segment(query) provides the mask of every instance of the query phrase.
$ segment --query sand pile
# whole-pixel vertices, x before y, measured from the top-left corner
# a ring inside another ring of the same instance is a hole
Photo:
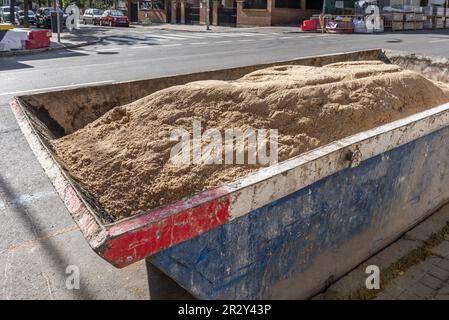
[[[230,127],[265,129],[279,129],[279,162],[309,150],[349,135],[375,127],[449,101],[449,87],[429,80],[417,73],[379,62],[353,62],[328,65],[323,67],[289,66],[272,67],[251,73],[236,81],[201,81],[172,87],[159,91],[128,105],[116,107],[100,118],[74,133],[52,142],[56,155],[73,177],[96,197],[104,208],[116,219],[170,203],[181,198],[241,177],[257,169],[258,165],[194,165],[176,166],[169,162],[170,150],[177,143],[170,140],[170,134],[174,129],[183,128],[191,133],[193,120],[201,120],[202,130],[217,128],[221,132]]]

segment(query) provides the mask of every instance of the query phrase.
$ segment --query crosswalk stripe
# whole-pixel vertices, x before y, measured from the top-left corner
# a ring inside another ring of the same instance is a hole
[[[189,34],[190,35],[184,34],[178,34],[178,32],[175,36],[179,37],[188,38],[198,39],[202,38],[201,36],[197,35],[194,36]]]
[[[235,37],[239,37],[241,36],[246,37],[250,37],[259,36],[262,34],[254,33],[231,33],[229,34],[223,34],[226,36]]]
[[[161,45],[159,46],[171,47],[178,46],[182,46],[182,44],[178,44],[180,43],[176,44],[167,44]]]
[[[107,37],[108,40],[117,41],[128,42],[132,42],[136,40],[134,39],[126,38],[122,37]],[[144,39],[138,39],[141,40],[146,40]]]
[[[162,34],[155,35],[153,34],[149,37],[154,38],[166,39],[175,40],[185,40],[186,38],[179,37],[170,35],[171,36],[161,35]]]
[[[220,37],[222,36],[216,33],[197,33],[197,35],[202,37],[203,38],[215,38]]]
[[[169,41],[169,39],[165,39],[155,38],[148,38],[148,40],[153,40],[161,42]]]
[[[285,40],[294,38],[301,39],[312,37],[311,35],[304,35],[296,37],[291,35],[273,34],[267,34],[247,32],[235,32],[231,33],[213,32],[174,32],[172,33],[147,33],[140,40],[140,37],[136,38],[130,38],[118,36],[112,36],[105,39],[104,43],[115,43],[116,41],[131,42],[136,45],[141,44],[150,44],[154,41],[165,43],[169,43],[179,41],[185,41],[197,39],[202,40],[216,39],[215,43],[241,42],[262,41],[276,40],[277,39]],[[203,44],[203,42],[195,42],[192,44]],[[136,47],[140,49],[145,47]],[[217,41],[222,40],[224,41]]]

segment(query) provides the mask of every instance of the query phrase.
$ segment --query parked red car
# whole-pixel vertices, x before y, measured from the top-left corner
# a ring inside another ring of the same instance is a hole
[[[102,15],[100,18],[100,25],[103,26],[122,26],[129,27],[129,22],[128,18],[124,15],[122,11],[118,10],[106,10]]]

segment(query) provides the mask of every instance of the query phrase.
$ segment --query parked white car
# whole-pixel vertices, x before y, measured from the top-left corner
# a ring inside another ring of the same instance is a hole
[[[104,11],[100,9],[88,8],[84,13],[82,17],[82,21],[84,24],[88,24],[99,25],[100,18],[102,15]]]
[[[9,22],[10,20],[10,7],[8,6],[3,6],[1,7],[0,8],[0,22]],[[16,6],[15,9],[15,13],[19,12],[20,10],[20,8]]]

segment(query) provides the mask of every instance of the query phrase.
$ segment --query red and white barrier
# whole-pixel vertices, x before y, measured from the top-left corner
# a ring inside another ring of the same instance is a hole
[[[51,30],[33,30],[29,32],[28,37],[25,44],[25,48],[28,49],[48,48],[49,47],[51,42],[50,40],[52,35]]]
[[[10,30],[0,30],[0,51],[20,50],[27,49],[31,49],[46,48],[50,47],[52,34],[50,30],[33,30],[15,29]]]
[[[1,31],[0,34],[0,51],[19,50],[24,48],[25,44],[25,42],[28,38],[28,31],[17,29],[11,29],[13,30]]]

